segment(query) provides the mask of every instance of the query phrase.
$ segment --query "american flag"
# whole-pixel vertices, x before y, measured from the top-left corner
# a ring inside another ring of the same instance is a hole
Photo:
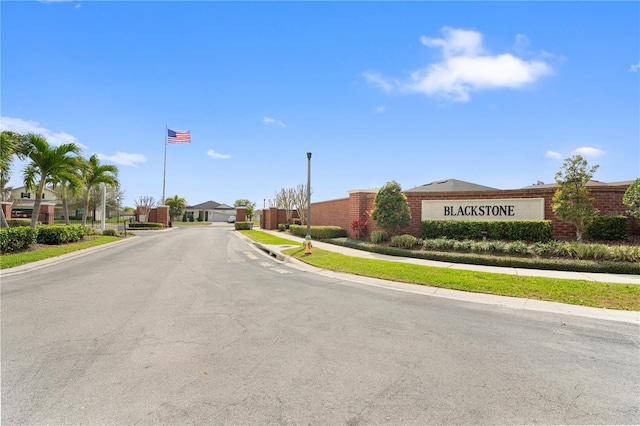
[[[170,129],[166,129],[168,130],[168,140],[167,138],[168,143],[190,143],[191,141],[190,131],[184,132],[177,132]]]

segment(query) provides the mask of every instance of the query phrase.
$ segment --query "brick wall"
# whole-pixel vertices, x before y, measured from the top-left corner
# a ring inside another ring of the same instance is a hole
[[[4,213],[6,219],[11,219],[12,205],[14,203],[10,202],[1,202],[0,205]]]
[[[169,206],[160,205],[154,208],[150,209],[148,215],[147,222],[156,223],[161,223],[167,228],[169,224]],[[137,207],[136,212],[136,221],[139,221],[143,211],[143,207]]]
[[[272,208],[262,210],[261,219],[261,228],[266,229],[272,230],[276,230],[279,224],[287,224],[286,211],[282,209],[278,209],[274,207],[270,207]],[[296,220],[300,220],[296,210],[293,210],[292,214],[291,221]]]
[[[411,224],[406,233],[418,236],[421,231],[421,200],[471,199],[514,198],[543,198],[545,220],[552,220],[554,237],[564,239],[574,239],[576,235],[575,226],[569,223],[560,221],[553,212],[551,207],[552,199],[556,189],[553,187],[533,188],[514,190],[479,191],[457,192],[421,193],[406,193],[412,216]],[[589,188],[591,197],[595,198],[594,206],[604,215],[622,215],[627,210],[621,200],[628,186],[595,186]],[[630,217],[630,235],[640,235],[639,220]]]
[[[343,198],[334,200],[312,203],[311,206],[311,226],[337,226],[345,228],[348,228],[349,224],[349,214],[350,198]]]
[[[553,213],[551,206],[552,199],[556,189],[552,187],[543,187],[512,190],[502,190],[416,193],[412,192],[405,193],[412,217],[409,227],[401,232],[421,237],[421,213],[423,200],[476,199],[544,198],[544,215],[546,220],[552,220],[554,237],[560,239],[575,239],[576,233],[575,226],[569,223],[558,220]],[[349,198],[345,198],[313,203],[311,205],[311,222],[313,226],[330,225],[346,228],[349,236],[354,237],[350,224],[355,219],[369,220],[369,232],[377,229],[366,213],[373,210],[376,191],[370,190],[357,190],[349,192]],[[625,213],[627,209],[622,202],[622,198],[628,186],[623,185],[617,186],[589,186],[591,197],[595,198],[595,206],[604,215],[620,215]],[[265,211],[270,218],[278,216],[276,223],[271,219],[265,221],[265,229],[277,229],[277,223],[284,223],[284,211],[273,208]],[[629,229],[630,235],[640,235],[640,220],[629,217]]]

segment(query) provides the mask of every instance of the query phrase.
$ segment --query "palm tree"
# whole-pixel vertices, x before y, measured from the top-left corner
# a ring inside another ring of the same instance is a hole
[[[84,208],[82,220],[82,226],[86,225],[86,219],[88,215],[89,205],[89,200],[92,188],[93,188],[101,183],[115,187],[118,186],[118,182],[117,178],[118,170],[117,166],[105,164],[106,165],[101,165],[97,154],[93,154],[80,170],[82,176],[84,187]]]
[[[176,195],[165,200],[165,205],[169,206],[169,211],[170,219],[172,222],[174,218],[181,216],[184,210],[187,206],[185,199]]]
[[[27,190],[33,190],[36,194],[31,221],[31,228],[35,228],[37,224],[40,211],[42,196],[46,183],[51,182],[77,165],[77,157],[81,152],[80,148],[73,143],[63,144],[56,147],[51,146],[43,136],[36,134],[30,133],[26,135],[19,149],[20,153],[29,161],[24,171],[24,184]]]
[[[69,225],[70,223],[68,208],[68,201],[69,195],[76,197],[80,196],[83,184],[82,178],[80,170],[84,165],[84,162],[82,158],[76,157],[77,164],[67,170],[62,171],[54,178],[50,181],[54,190],[59,187],[60,191],[59,192],[62,202],[65,224]]]
[[[2,201],[6,201],[5,196],[8,188],[6,186],[10,179],[11,173],[11,165],[13,157],[16,153],[22,136],[13,132],[7,131],[3,131],[0,135],[0,196],[2,197]],[[9,226],[4,214],[4,210],[0,209],[0,228],[6,228]]]

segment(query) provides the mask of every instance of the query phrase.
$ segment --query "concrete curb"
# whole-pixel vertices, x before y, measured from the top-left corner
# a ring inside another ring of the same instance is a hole
[[[531,311],[544,312],[604,320],[614,321],[640,325],[640,312],[634,311],[622,311],[545,301],[462,291],[384,280],[337,272],[314,267],[287,255],[281,254],[281,250],[297,246],[296,241],[292,240],[292,246],[276,246],[257,243],[242,235],[237,234],[243,239],[255,247],[257,251],[261,251],[295,269],[306,272],[315,273],[330,278],[414,294],[482,304]]]
[[[24,273],[31,271],[40,269],[60,263],[70,259],[84,256],[93,253],[111,248],[118,245],[125,244],[140,237],[132,236],[116,241],[85,249],[76,251],[55,257],[34,262],[29,263],[11,268],[3,269],[0,270],[0,277],[6,277]]]

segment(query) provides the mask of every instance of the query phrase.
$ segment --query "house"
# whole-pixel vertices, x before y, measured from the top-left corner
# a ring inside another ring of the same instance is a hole
[[[186,207],[185,212],[187,217],[193,217],[196,221],[200,217],[205,222],[226,222],[230,215],[235,215],[236,211],[234,207],[228,205],[215,202],[210,200],[196,205]]]
[[[12,204],[11,209],[11,218],[31,218],[35,201],[35,193],[28,191],[23,187],[12,189],[9,200]],[[50,216],[57,220],[64,219],[62,201],[54,190],[46,186],[42,195],[40,218],[39,220],[44,223],[54,223],[47,218]],[[73,209],[69,208],[69,214],[71,218],[80,218],[83,213],[83,209]],[[101,210],[89,211],[89,217],[95,217],[94,220],[100,220],[101,216]]]
[[[27,191],[23,185],[22,187],[14,188],[11,192],[9,201],[12,202],[11,211],[11,218],[31,218],[36,196],[35,192]],[[49,216],[54,214],[55,208],[56,210],[59,206],[61,210],[61,204],[58,205],[59,201],[56,197],[56,193],[50,188],[45,188],[42,195],[40,220],[44,223],[49,223]]]

